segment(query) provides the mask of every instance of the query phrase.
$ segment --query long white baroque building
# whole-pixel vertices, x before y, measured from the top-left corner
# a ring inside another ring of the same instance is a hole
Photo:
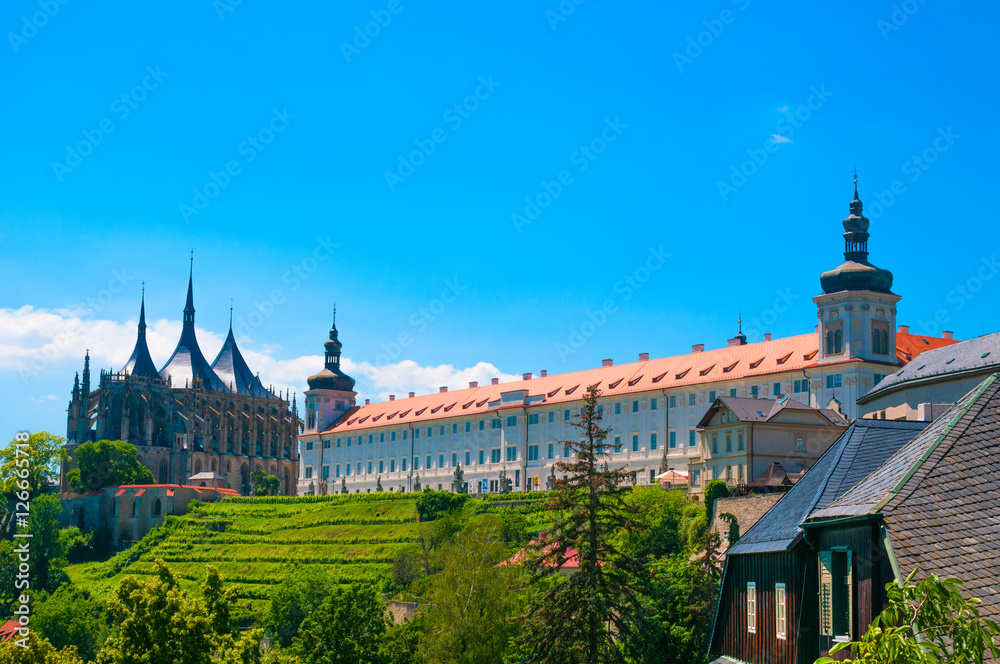
[[[954,342],[947,331],[941,338],[910,334],[908,326],[896,326],[896,305],[900,297],[891,292],[892,274],[868,262],[868,226],[856,188],[850,215],[844,221],[845,263],[821,276],[822,293],[815,298],[818,324],[812,333],[748,344],[742,332],[718,349],[706,350],[703,344],[694,345],[690,354],[654,359],[639,353],[638,360],[620,365],[605,359],[600,367],[559,375],[524,374],[521,381],[476,385],[453,392],[444,387],[437,393],[356,405],[354,380],[340,370],[341,345],[335,323],[325,346],[325,369],[310,378],[306,399],[306,426],[300,437],[299,493],[348,491],[413,490],[417,486],[450,489],[457,464],[473,492],[498,492],[502,473],[512,481],[514,491],[544,489],[554,463],[568,456],[562,441],[579,435],[571,420],[581,410],[583,395],[591,385],[600,389],[604,426],[612,428],[607,449],[610,463],[623,465],[636,474],[636,482],[648,485],[661,470],[686,471],[689,459],[698,458],[697,423],[718,396],[773,398],[784,394],[815,407],[839,409],[849,420],[859,416],[856,401],[882,379],[923,351]]]

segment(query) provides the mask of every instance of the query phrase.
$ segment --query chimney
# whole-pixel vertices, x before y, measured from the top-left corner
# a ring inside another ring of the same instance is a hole
[[[408,393],[409,398],[414,398],[415,396],[415,392],[412,392],[412,391]]]
[[[738,338],[727,339],[727,347],[731,347],[738,346],[742,345],[740,339]]]
[[[499,379],[495,377],[493,378],[491,378],[491,385],[498,385],[499,381]]]
[[[695,344],[693,345],[692,346],[692,353],[699,353],[704,352],[705,348],[705,344]]]
[[[540,371],[540,377],[547,377],[547,370],[544,370],[544,369]]]
[[[899,325],[898,330],[899,334],[909,334],[910,332],[910,327],[907,325]]]
[[[527,380],[531,380],[533,376],[531,372],[522,374],[522,380],[527,381]]]
[[[445,393],[448,391],[448,387],[446,386],[441,386],[439,389],[439,393]]]
[[[478,382],[476,381],[470,381],[469,386],[471,388],[477,388],[478,386]]]
[[[764,341],[766,342],[770,342],[772,339],[772,334],[770,333],[765,333],[764,336]]]
[[[602,360],[602,367],[609,367],[613,366],[613,359],[606,359]]]
[[[649,353],[640,353],[639,356],[639,361],[644,362],[648,361],[649,359]]]
[[[954,339],[954,335],[952,331],[943,331],[942,336],[943,339],[952,340]]]
[[[365,405],[370,405],[370,399],[365,398]]]
[[[389,401],[391,402],[395,400],[395,395],[389,395]]]

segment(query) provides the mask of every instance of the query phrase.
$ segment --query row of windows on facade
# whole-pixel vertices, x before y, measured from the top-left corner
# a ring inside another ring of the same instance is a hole
[[[620,435],[614,437],[613,445],[598,445],[597,454],[624,452]],[[527,461],[539,461],[540,445],[527,445]],[[513,462],[518,460],[518,447],[509,445],[506,449],[506,461]],[[502,448],[491,448],[490,453],[490,464],[500,463],[503,453]],[[546,458],[551,460],[556,458],[556,443],[548,443]],[[657,434],[653,432],[650,436],[650,451],[656,451],[659,446]],[[639,435],[633,435],[631,443],[632,452],[640,452]],[[408,472],[407,464],[409,457],[401,457],[400,462],[400,472]],[[472,460],[472,451],[464,451],[464,464],[470,467]],[[439,453],[437,469],[445,469],[445,453]],[[478,464],[484,466],[486,449],[479,449],[478,454]],[[427,454],[425,470],[433,470],[433,455]],[[569,445],[562,445],[562,458],[568,458],[572,454]],[[412,467],[414,471],[420,470],[420,456],[413,456]],[[676,447],[676,432],[669,432],[670,448]],[[452,468],[458,464],[459,453],[451,452]],[[312,478],[313,466],[305,466],[305,479]],[[385,472],[385,460],[381,458],[378,462],[378,470],[380,474]],[[390,472],[396,472],[396,458],[388,460]],[[367,463],[367,473],[372,474],[374,467],[374,461],[370,459]],[[350,477],[352,464],[344,463],[345,475]],[[323,465],[323,477],[328,479],[330,466]],[[340,477],[341,464],[335,464],[335,477]],[[362,474],[363,462],[357,462],[357,474]],[[694,445],[695,432],[691,430],[691,445]],[[307,450],[312,450],[311,443],[307,443]]]
[[[872,349],[875,354],[889,355],[891,349],[889,343],[889,332],[885,329],[876,329],[872,331]],[[826,355],[832,355],[843,353],[843,333],[841,329],[827,331],[826,339]]]
[[[775,583],[774,588],[775,624],[776,638],[783,640],[787,639],[787,612],[786,589],[784,583]],[[749,633],[757,633],[757,590],[755,582],[747,582],[747,628]]]
[[[141,497],[136,497],[131,502],[129,518],[134,518],[138,516],[141,511]],[[162,510],[160,498],[154,498],[152,504],[152,516],[160,516]],[[118,516],[119,512],[119,499],[115,498],[112,502],[112,516]]]

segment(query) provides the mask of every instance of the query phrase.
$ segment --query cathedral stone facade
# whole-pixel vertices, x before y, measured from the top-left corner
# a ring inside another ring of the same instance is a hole
[[[216,484],[248,494],[251,473],[261,469],[281,479],[280,493],[294,496],[298,479],[297,437],[301,425],[294,400],[266,388],[249,368],[238,347],[231,327],[221,350],[211,365],[202,353],[195,334],[192,278],[189,282],[181,336],[171,357],[158,372],[147,348],[144,300],[141,304],[137,338],[133,353],[124,367],[117,372],[101,370],[96,388],[92,390],[89,352],[85,360],[82,379],[76,377],[68,410],[67,447],[70,462],[63,464],[61,491],[71,492],[65,473],[76,467],[75,450],[82,442],[98,440],[123,440],[135,445],[140,462],[150,469],[157,484],[189,484],[188,477],[209,472],[221,477]]]

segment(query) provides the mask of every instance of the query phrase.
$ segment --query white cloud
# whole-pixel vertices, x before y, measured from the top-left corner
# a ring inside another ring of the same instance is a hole
[[[121,322],[90,318],[90,312],[77,310],[47,310],[25,306],[18,309],[0,309],[0,371],[17,371],[26,384],[43,374],[64,376],[68,394],[74,372],[81,370],[85,351],[90,350],[92,368],[95,374],[102,368],[119,369],[127,361],[135,342],[137,320]],[[345,356],[342,362],[343,370],[356,379],[360,399],[386,400],[390,394],[402,396],[411,391],[421,394],[437,392],[441,385],[454,389],[467,387],[471,380],[487,385],[494,376],[502,382],[518,380],[520,376],[505,374],[492,364],[483,361],[465,369],[451,365],[424,366],[407,359],[380,368],[368,362],[355,362]],[[286,390],[300,394],[307,388],[306,379],[323,367],[323,356],[307,355],[282,359],[277,356],[281,348],[270,344],[255,349],[242,340],[241,350],[251,369],[259,373],[263,383],[284,394]],[[147,343],[154,361],[164,363],[174,349],[182,327],[181,322],[162,319],[147,323]],[[211,362],[226,335],[198,328],[197,333],[201,348]],[[38,402],[58,400],[54,395],[32,399]]]
[[[778,134],[771,134],[771,137],[774,143],[780,144],[787,143],[793,143],[792,139],[782,136]]]
[[[784,113],[790,110],[790,106],[786,104],[777,109],[779,112]]]
[[[32,397],[32,401],[43,403],[49,401],[53,401],[61,399],[59,396],[53,395],[46,395],[33,398]]]

